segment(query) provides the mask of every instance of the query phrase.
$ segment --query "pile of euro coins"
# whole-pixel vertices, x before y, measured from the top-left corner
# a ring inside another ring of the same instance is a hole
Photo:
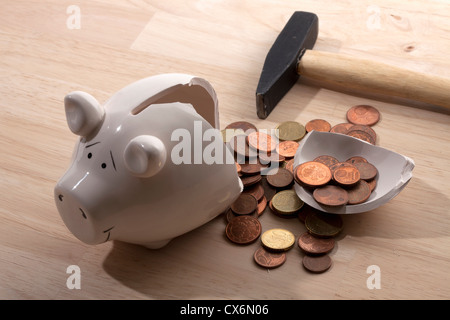
[[[310,161],[302,163],[295,168],[294,176],[298,184],[311,191],[314,199],[318,203],[325,206],[338,206],[359,204],[365,202],[370,196],[376,185],[378,171],[376,167],[363,157],[359,156],[354,156],[342,162],[332,156],[326,155],[322,155]]]
[[[278,125],[272,134],[266,130],[259,130],[252,124],[245,121],[234,122],[226,126],[222,133],[224,141],[235,156],[237,170],[245,189],[225,214],[226,224],[225,235],[234,244],[245,245],[253,243],[259,239],[261,244],[252,256],[257,265],[269,269],[281,266],[286,260],[286,253],[297,245],[303,255],[302,264],[305,269],[314,273],[320,273],[329,269],[333,263],[329,254],[335,246],[335,240],[343,228],[343,220],[339,214],[330,214],[316,209],[303,202],[297,195],[294,189],[295,183],[312,187],[317,190],[317,198],[321,200],[321,188],[339,186],[337,181],[331,179],[333,175],[329,166],[323,163],[330,157],[325,155],[319,159],[312,159],[312,162],[325,166],[330,179],[319,187],[314,185],[299,172],[300,165],[294,168],[294,157],[299,146],[299,141],[311,130],[335,132],[348,135],[376,144],[376,135],[371,126],[378,122],[380,114],[374,107],[365,105],[351,107],[347,113],[347,122],[333,126],[325,119],[314,119],[304,125],[296,121],[287,121]],[[284,228],[273,228],[265,231],[259,218],[267,211],[278,217],[286,219],[294,218],[304,224],[307,231],[298,236]],[[342,162],[337,159],[332,160],[343,168],[361,163],[371,164],[366,160],[356,155]],[[373,190],[375,178],[361,180]],[[334,171],[338,182],[341,177],[338,171]]]

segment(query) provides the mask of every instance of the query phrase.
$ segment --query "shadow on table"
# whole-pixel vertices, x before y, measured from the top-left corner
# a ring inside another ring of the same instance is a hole
[[[140,246],[118,241],[114,241],[112,249],[103,263],[104,271],[122,284],[147,296],[151,299],[216,299],[252,297],[255,293],[252,287],[242,287],[241,278],[233,276],[234,270],[225,270],[224,264],[231,263],[225,254],[218,253],[217,241],[222,241],[222,235],[217,235],[215,239],[211,239],[211,228],[214,229],[214,225],[207,224],[176,238],[163,248],[154,250]],[[238,292],[231,292],[234,287],[240,287]],[[224,219],[222,215],[215,219]],[[213,220],[212,224],[221,222]]]
[[[398,195],[388,203],[374,210],[364,213],[357,214],[343,215],[344,225],[344,231],[341,237],[348,235],[353,236],[387,238],[396,239],[419,238],[430,238],[446,236],[450,235],[450,200],[448,195],[417,178],[413,177],[406,188]],[[432,202],[426,203],[420,199],[432,199]],[[414,199],[414,202],[407,202],[408,199]]]

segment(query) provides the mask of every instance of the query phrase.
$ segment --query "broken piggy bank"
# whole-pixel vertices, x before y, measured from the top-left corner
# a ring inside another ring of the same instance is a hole
[[[152,248],[160,248],[167,244],[170,240],[202,225],[224,212],[239,195],[242,190],[242,183],[238,176],[233,156],[223,143],[219,129],[217,98],[212,86],[205,79],[183,74],[164,74],[140,80],[118,91],[104,105],[100,105],[95,98],[84,92],[76,91],[67,95],[64,100],[67,122],[71,131],[80,136],[74,151],[71,166],[58,182],[54,190],[55,202],[62,219],[70,231],[80,240],[88,244],[97,244],[112,240],[116,240],[143,245]]]

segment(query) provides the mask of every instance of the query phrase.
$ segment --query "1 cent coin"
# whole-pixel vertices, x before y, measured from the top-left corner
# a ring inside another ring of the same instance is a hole
[[[316,256],[311,256],[305,255],[302,261],[303,262],[303,266],[309,271],[315,273],[321,273],[326,271],[330,268],[332,264],[332,260],[331,259],[328,255]]]
[[[329,122],[323,119],[313,119],[306,123],[305,128],[307,132],[310,132],[314,130],[317,131],[325,132],[329,132],[331,128],[331,126]]]
[[[284,161],[285,159],[285,157],[281,155],[276,152],[272,152],[268,153],[264,152],[259,152],[258,156],[259,156],[260,163],[264,165],[267,165],[271,163],[279,163]]]
[[[371,192],[369,184],[364,180],[360,180],[356,185],[351,188],[347,189],[348,197],[348,204],[357,204],[365,202],[370,196]]]
[[[265,231],[261,236],[261,240],[262,244],[267,250],[272,251],[286,251],[290,249],[294,245],[295,241],[295,237],[293,233],[287,230],[279,228],[276,228]]]
[[[276,168],[278,169],[273,169],[268,172],[267,175],[267,182],[272,186],[276,188],[284,188],[292,184],[293,180],[293,175],[288,169],[282,168]]]
[[[242,193],[231,205],[231,209],[235,214],[240,215],[245,215],[253,213],[257,208],[258,202],[256,198],[250,194],[246,194]]]
[[[259,183],[246,188],[242,193],[243,194],[249,194],[256,198],[256,199],[258,202],[263,198],[264,194],[264,190],[263,186]]]
[[[286,158],[293,158],[295,155],[299,146],[299,143],[295,141],[285,140],[287,141],[282,141],[277,145],[276,149],[277,153],[285,157]]]
[[[260,173],[263,169],[267,167],[267,165],[264,165],[258,162],[259,163],[244,163],[240,164],[241,169],[241,173],[248,175],[251,175]]]
[[[359,125],[364,125],[371,126],[377,123],[380,118],[380,114],[378,110],[372,106],[366,105],[357,105],[350,108],[347,112],[347,120],[351,123]]]
[[[241,180],[245,188],[246,188],[255,184],[261,181],[262,177],[261,174],[255,174],[257,175],[253,175],[243,176],[242,175]]]
[[[324,254],[330,252],[334,248],[335,244],[335,240],[332,238],[319,238],[314,236],[308,232],[304,232],[298,239],[298,246],[306,253],[315,255]]]
[[[270,252],[263,248],[265,247],[259,247],[254,254],[254,261],[260,266],[266,268],[275,268],[281,266],[286,260],[286,254],[283,252]]]
[[[356,163],[354,164],[357,169],[358,169],[360,173],[361,179],[366,180],[370,180],[376,177],[376,176],[378,172],[377,168],[372,164],[368,162],[366,163],[362,162],[360,163]]]
[[[320,204],[328,206],[339,206],[346,205],[348,201],[348,194],[346,190],[338,186],[332,185],[327,185],[325,186],[316,188],[313,192],[313,198]]]
[[[373,139],[373,141],[376,141],[377,136],[375,131],[369,126],[365,125],[354,125],[347,131],[350,132],[354,130],[358,130],[363,131],[369,134]]]
[[[332,156],[326,155],[323,155],[319,156],[312,160],[314,161],[322,163],[326,165],[330,168],[335,164],[340,162],[339,161],[337,158],[336,158]]]
[[[269,153],[275,150],[275,149],[277,145],[276,141],[269,135],[263,132],[251,132],[247,137],[248,144],[255,149],[256,149],[264,153]]]
[[[233,219],[227,224],[225,232],[228,239],[233,242],[239,244],[248,244],[254,242],[260,236],[262,228],[260,223],[257,218],[250,216],[245,215],[243,216],[239,216]]]
[[[346,186],[350,186],[356,184],[360,179],[360,173],[358,169],[356,167],[349,163],[347,163],[347,165],[336,168],[333,172],[333,179],[338,183],[341,185]]]
[[[258,203],[257,210],[258,216],[261,216],[264,212],[267,206],[267,199],[264,195],[261,200]]]
[[[236,155],[241,157],[244,158],[253,158],[257,157],[257,152],[249,147],[247,141],[247,136],[243,134],[240,134],[233,136],[231,140],[229,145]]]
[[[330,129],[330,132],[335,133],[337,133],[346,134],[347,132],[353,125],[352,123],[341,123],[334,126]]]
[[[225,127],[225,130],[230,129],[238,130],[242,130],[244,133],[249,134],[250,132],[257,131],[257,130],[256,126],[251,123],[244,121],[239,121],[231,123]]]
[[[326,165],[322,163],[314,161],[309,161],[299,165],[296,169],[296,174],[299,181],[308,186],[316,187],[321,186],[326,184],[330,181],[332,176],[331,173],[330,168]]]
[[[285,161],[285,163],[284,168],[288,170],[293,174],[293,171],[294,159],[289,159],[291,160]]]
[[[375,139],[368,133],[364,131],[360,130],[349,130],[346,135],[357,138],[361,140],[365,141],[371,144],[375,145]]]
[[[344,162],[347,162],[351,164],[353,164],[359,162],[369,162],[364,157],[358,156],[353,156],[351,157]]]

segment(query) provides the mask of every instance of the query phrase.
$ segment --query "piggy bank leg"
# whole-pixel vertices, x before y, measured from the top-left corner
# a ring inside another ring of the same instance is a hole
[[[167,239],[169,240],[164,240],[152,242],[143,244],[146,247],[150,249],[159,249],[167,245],[171,240],[172,239]]]

